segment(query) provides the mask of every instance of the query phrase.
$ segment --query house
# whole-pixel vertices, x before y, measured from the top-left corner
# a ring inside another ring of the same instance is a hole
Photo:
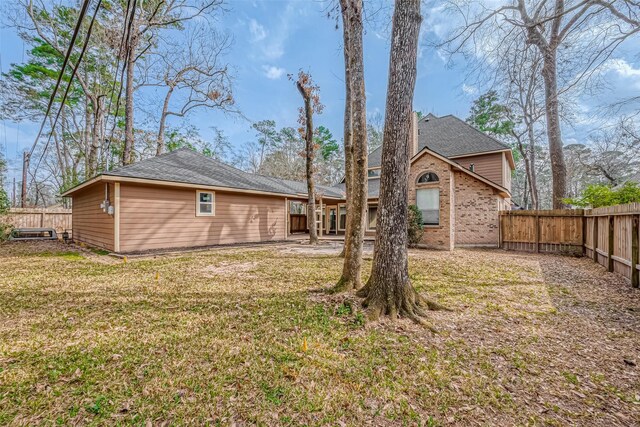
[[[138,252],[151,250],[286,240],[293,234],[306,232],[306,183],[279,179],[245,172],[187,149],[181,149],[98,175],[66,192],[62,196],[73,198],[72,233],[74,240],[120,253]],[[411,159],[409,202],[418,205],[423,215],[425,230],[423,242],[425,247],[448,249],[464,245],[485,245],[494,246],[498,244],[498,210],[509,209],[511,171],[515,168],[510,148],[452,116],[438,117],[429,115],[419,120],[413,120],[413,137],[410,143]],[[344,183],[333,186],[317,186],[317,209],[316,220],[321,234],[344,234],[346,222]],[[381,150],[375,150],[369,157],[369,199],[367,211],[367,235],[374,236],[379,192],[380,160]]]
[[[478,130],[453,115],[438,117],[431,113],[420,119],[414,115],[412,122],[413,133],[410,143],[409,203],[418,206],[422,214],[424,229],[422,247],[451,250],[455,247],[468,246],[499,246],[499,211],[511,209],[511,176],[516,167],[510,147]],[[374,234],[380,185],[381,146],[370,154],[368,160],[369,179],[367,221],[367,234]]]

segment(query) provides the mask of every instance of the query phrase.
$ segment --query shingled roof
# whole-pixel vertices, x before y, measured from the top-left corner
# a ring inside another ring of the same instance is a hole
[[[449,158],[511,149],[510,147],[480,131],[453,115],[439,117],[429,114],[418,121],[418,152],[426,147],[432,151]],[[369,154],[368,167],[372,168],[381,166],[381,146]]]
[[[380,184],[380,180],[379,176],[374,178],[369,178],[367,182],[368,182],[368,198],[371,199],[379,198]],[[339,183],[332,188],[338,189],[344,192],[346,191],[346,183]]]
[[[174,182],[178,183],[246,190],[287,195],[303,195],[307,193],[306,181],[293,181],[249,173],[203,155],[187,148],[183,148],[110,171],[104,172],[102,176],[120,177],[142,179],[163,182]],[[344,194],[340,189],[326,186],[316,186],[318,192],[328,197],[344,198]],[[66,193],[72,193],[75,188]]]

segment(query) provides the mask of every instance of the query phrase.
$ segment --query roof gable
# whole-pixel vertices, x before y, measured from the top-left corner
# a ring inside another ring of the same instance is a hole
[[[412,164],[427,153],[450,165],[456,170],[465,173],[495,189],[504,197],[511,197],[511,193],[507,189],[484,177],[483,176],[471,171],[454,161],[433,151],[426,147],[421,150],[412,158],[411,157],[410,163]]]

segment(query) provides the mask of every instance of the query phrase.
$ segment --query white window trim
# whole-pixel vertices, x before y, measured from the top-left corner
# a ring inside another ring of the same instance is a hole
[[[195,207],[196,217],[202,217],[215,216],[216,200],[216,196],[214,191],[203,191],[197,190],[196,193],[195,203],[196,201]],[[212,194],[212,213],[204,213],[200,212],[200,194]]]

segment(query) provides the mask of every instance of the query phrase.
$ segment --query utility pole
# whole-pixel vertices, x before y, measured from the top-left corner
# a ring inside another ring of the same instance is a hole
[[[30,155],[26,150],[23,154],[23,164],[22,177],[21,200],[21,207],[24,208],[26,207],[27,189],[27,172],[29,167]]]
[[[11,206],[14,207],[16,207],[16,180],[14,175],[13,180],[13,187],[12,198],[12,202]]]

